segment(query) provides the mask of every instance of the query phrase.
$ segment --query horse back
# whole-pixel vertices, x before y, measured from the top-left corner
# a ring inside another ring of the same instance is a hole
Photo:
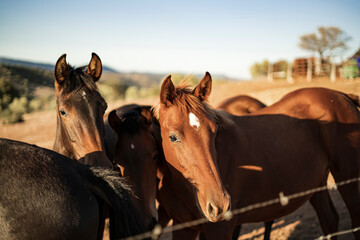
[[[246,95],[240,95],[227,99],[218,105],[217,109],[221,109],[226,111],[234,115],[243,115],[255,112],[265,107],[266,107],[266,105],[257,99],[254,98]]]
[[[356,95],[350,94],[349,95],[329,89],[323,88],[304,88],[292,92],[284,96],[281,100],[266,108],[260,110],[252,115],[275,114],[283,114],[297,119],[310,120],[315,120],[319,126],[321,131],[322,140],[332,164],[338,164],[340,158],[346,158],[343,156],[348,156],[347,159],[352,159],[351,161],[345,160],[360,167],[360,159],[356,156],[360,156],[360,115]]]
[[[75,173],[75,168],[71,160],[49,151],[18,142],[6,140],[0,140],[0,180],[2,183],[0,187],[0,201],[1,205],[0,212],[1,239],[75,239],[84,238],[93,239],[97,232],[98,217],[98,209],[96,199],[92,194],[88,192],[79,175]],[[70,166],[65,168],[63,164]]]
[[[284,114],[295,118],[304,119],[312,119],[324,122],[354,123],[358,123],[360,118],[360,113],[357,107],[356,95],[350,94],[348,95],[344,93],[326,88],[305,88],[296,90],[282,97],[279,101],[268,107],[260,110],[253,115],[272,114]]]

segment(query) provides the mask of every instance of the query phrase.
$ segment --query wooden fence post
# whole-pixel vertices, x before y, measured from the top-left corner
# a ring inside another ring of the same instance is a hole
[[[311,82],[312,80],[312,62],[310,58],[308,58],[307,61],[307,75],[306,79],[307,77],[307,82]]]
[[[268,66],[268,71],[267,78],[268,82],[271,82],[269,83],[273,82],[273,65],[269,63]]]
[[[293,84],[294,82],[293,78],[292,77],[292,66],[289,62],[288,64],[287,71],[287,76],[286,74],[287,78],[287,82],[290,84]]]
[[[333,64],[331,64],[331,68],[330,79],[331,82],[335,82],[336,80],[336,66],[333,62]]]

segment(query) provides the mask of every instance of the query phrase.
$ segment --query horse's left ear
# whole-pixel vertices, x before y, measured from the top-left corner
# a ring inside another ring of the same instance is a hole
[[[193,94],[197,97],[202,101],[207,101],[208,98],[211,92],[212,84],[212,79],[210,74],[208,73],[210,72],[206,72],[205,76],[203,78],[193,91]]]
[[[117,132],[119,128],[122,123],[121,119],[117,116],[116,111],[117,110],[114,110],[110,112],[108,116],[108,120],[109,124],[114,131]]]
[[[102,73],[102,65],[101,61],[99,57],[96,53],[92,53],[92,58],[88,66],[87,70],[87,74],[91,75],[94,78],[95,82],[98,81]]]

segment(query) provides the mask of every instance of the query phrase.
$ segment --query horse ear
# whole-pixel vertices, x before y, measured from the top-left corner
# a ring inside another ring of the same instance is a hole
[[[102,73],[102,65],[101,61],[99,57],[96,53],[92,53],[92,58],[88,66],[87,70],[87,74],[91,75],[94,78],[95,82],[98,81]]]
[[[55,67],[54,73],[55,77],[55,87],[58,91],[58,89],[68,76],[69,72],[68,69],[69,67],[66,61],[66,54],[63,54],[57,61]]]
[[[117,116],[116,111],[117,110],[114,110],[110,112],[108,116],[108,120],[109,124],[114,131],[117,132],[117,128],[118,130],[119,128],[122,123],[121,119]]]
[[[166,106],[168,106],[172,103],[175,96],[175,87],[171,79],[171,75],[168,75],[163,82],[161,87],[160,96],[160,102]]]
[[[149,124],[153,123],[152,122],[153,117],[152,119],[152,117],[151,110],[147,108],[145,108],[143,107],[141,111],[141,115],[146,119],[146,123]]]
[[[199,84],[196,87],[192,93],[202,101],[207,101],[208,98],[211,92],[212,84],[212,80],[211,76],[209,72],[208,73],[207,71],[205,75]]]

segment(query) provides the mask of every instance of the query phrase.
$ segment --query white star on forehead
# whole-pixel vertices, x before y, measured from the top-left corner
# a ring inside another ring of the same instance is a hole
[[[135,149],[135,147],[133,143],[131,143],[131,149]]]
[[[200,127],[200,123],[199,120],[195,114],[191,113],[189,115],[189,120],[190,126],[195,127],[193,128],[198,128]]]

